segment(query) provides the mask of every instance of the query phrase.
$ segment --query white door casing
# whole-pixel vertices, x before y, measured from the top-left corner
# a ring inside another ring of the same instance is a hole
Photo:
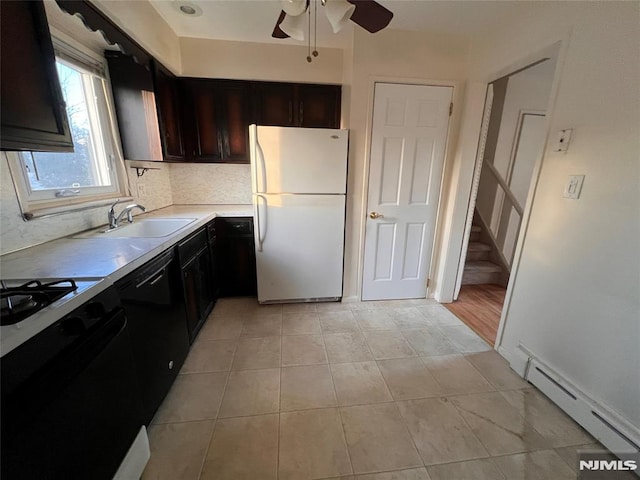
[[[444,86],[428,86],[376,83],[375,88],[371,143],[368,203],[365,233],[362,300],[421,298],[426,297],[426,282],[433,245],[453,88]]]

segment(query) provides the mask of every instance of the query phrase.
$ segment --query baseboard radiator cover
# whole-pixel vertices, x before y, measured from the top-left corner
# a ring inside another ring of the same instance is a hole
[[[640,430],[609,408],[593,400],[589,395],[582,391],[533,354],[528,348],[520,345],[516,363],[522,364],[523,351],[530,357],[524,372],[524,378],[536,387],[556,404],[608,449],[614,453],[640,453]]]

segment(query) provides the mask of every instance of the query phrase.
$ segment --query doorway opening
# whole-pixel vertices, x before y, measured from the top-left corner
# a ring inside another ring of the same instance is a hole
[[[444,305],[490,344],[495,344],[507,287],[511,273],[517,243],[522,231],[523,218],[531,187],[535,184],[546,139],[546,110],[548,105],[556,67],[556,57],[541,60],[490,83],[488,87],[478,159],[469,205],[465,238],[462,249],[455,294],[456,302]]]

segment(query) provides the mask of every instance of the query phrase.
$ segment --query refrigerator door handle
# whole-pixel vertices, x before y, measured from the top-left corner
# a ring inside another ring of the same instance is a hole
[[[258,175],[258,162],[256,162],[256,193],[264,193],[266,186],[266,166],[264,154],[259,142],[256,141],[256,150],[257,156],[259,160],[260,166],[260,175]]]
[[[262,234],[262,227],[263,223],[260,217],[260,199],[264,200],[265,208],[267,205],[267,200],[264,195],[256,194],[256,226],[257,248],[257,252],[263,252],[263,244],[264,238]],[[266,220],[266,214],[264,219]],[[264,223],[266,227],[266,222]],[[265,231],[266,234],[266,228]]]

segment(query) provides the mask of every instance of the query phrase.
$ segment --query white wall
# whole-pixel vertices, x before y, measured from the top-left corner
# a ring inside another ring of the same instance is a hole
[[[534,136],[533,140],[539,139],[539,143],[531,145],[531,152],[520,151],[517,159],[520,163],[516,166],[512,157],[521,111],[534,111],[544,113],[548,104],[557,61],[555,57],[544,62],[509,76],[499,127],[498,137],[493,155],[485,154],[486,161],[494,166],[500,176],[510,187],[511,191],[519,202],[520,207],[524,208],[531,179],[534,168],[542,153],[546,136],[542,131],[545,127],[545,122],[542,118],[540,134]],[[520,217],[489,167],[485,165],[480,179],[476,207],[478,212],[495,240],[498,250],[502,252],[506,262],[510,267],[520,223]],[[520,143],[520,148],[524,148],[524,143]]]
[[[559,80],[556,99],[550,111],[551,135],[562,128],[573,128],[573,138],[567,154],[557,154],[547,145],[518,269],[512,285],[513,294],[507,311],[500,348],[508,358],[514,358],[520,343],[592,398],[611,409],[640,430],[640,320],[640,214],[639,158],[640,146],[640,65],[638,61],[638,46],[640,41],[639,2],[540,2],[529,15],[507,25],[492,36],[474,44],[470,55],[472,79],[491,80],[492,72],[503,72],[506,67],[559,40],[564,40],[559,60]],[[563,199],[562,193],[569,174],[587,175],[580,200]]]
[[[344,298],[351,300],[359,298],[361,281],[359,277],[361,269],[362,251],[364,240],[363,221],[365,217],[368,171],[368,156],[369,124],[372,113],[373,88],[375,80],[402,83],[433,84],[458,84],[454,91],[454,114],[450,128],[450,139],[456,139],[458,130],[458,108],[461,103],[463,84],[466,74],[467,38],[461,36],[398,31],[386,29],[372,35],[357,28],[354,35],[349,127],[350,131],[345,254]],[[441,198],[446,198],[452,152],[448,151],[445,167],[445,180]],[[437,252],[440,247],[437,241],[433,250]],[[439,225],[445,220],[440,218]]]
[[[340,84],[342,79],[342,50],[331,48],[319,48],[319,55],[310,63],[306,62],[307,48],[302,46],[215,40],[198,38],[180,37],[180,51],[182,62],[181,76],[209,78],[219,78],[274,81]]]
[[[493,163],[504,179],[506,179],[511,156],[511,152],[518,122],[519,115],[522,110],[535,110],[542,111],[546,110],[548,102],[555,70],[556,60],[551,59],[509,77],[504,103],[503,110]]]

